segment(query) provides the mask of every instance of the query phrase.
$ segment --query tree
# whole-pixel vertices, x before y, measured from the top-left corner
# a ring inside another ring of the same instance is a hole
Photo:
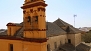
[[[82,40],[87,43],[90,43],[91,41],[91,30],[85,34],[82,35]]]

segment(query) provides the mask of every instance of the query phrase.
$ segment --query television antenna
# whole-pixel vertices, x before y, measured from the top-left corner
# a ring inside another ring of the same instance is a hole
[[[77,15],[72,16],[74,17],[74,28],[75,26],[75,17],[77,17]]]

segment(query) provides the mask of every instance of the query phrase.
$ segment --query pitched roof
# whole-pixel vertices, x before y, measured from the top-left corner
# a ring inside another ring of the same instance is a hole
[[[90,50],[90,46],[88,46],[82,43],[80,43],[76,48],[77,51],[89,51]]]
[[[64,30],[69,34],[75,34],[81,32],[81,31],[69,24],[65,22],[59,18],[57,20],[53,22],[53,23],[57,24],[60,28],[65,27],[67,28],[65,29]]]
[[[7,30],[3,29],[0,29],[0,33],[1,33]]]
[[[18,29],[14,35],[14,36],[19,37],[23,37],[23,27],[19,29]]]
[[[59,50],[70,51],[74,51],[75,50],[75,46],[71,44],[67,43],[59,47]]]
[[[13,23],[17,26],[23,26],[23,24],[21,23]]]
[[[0,33],[0,35],[7,35],[7,30],[5,30],[5,31]]]
[[[86,44],[81,43],[77,46],[75,47],[74,45],[67,43],[61,46],[59,46],[59,50],[72,51],[76,51],[74,50],[79,51],[89,51],[90,50],[90,46],[84,45]]]
[[[45,32],[47,32],[47,36],[54,36],[62,34],[66,34],[66,32],[57,25],[55,23],[47,22],[47,26],[48,30]]]
[[[53,22],[55,23],[60,27],[69,26],[73,26],[65,22],[59,18],[55,21]]]

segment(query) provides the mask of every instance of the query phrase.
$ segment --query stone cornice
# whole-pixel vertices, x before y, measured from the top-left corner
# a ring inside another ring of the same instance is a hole
[[[0,39],[13,40],[18,40],[22,41],[33,42],[40,43],[47,42],[47,38],[20,38],[12,36],[0,36]]]
[[[35,3],[27,5],[20,7],[23,9],[29,8],[37,6],[42,6],[46,7],[48,5],[42,2],[38,2],[36,3]]]

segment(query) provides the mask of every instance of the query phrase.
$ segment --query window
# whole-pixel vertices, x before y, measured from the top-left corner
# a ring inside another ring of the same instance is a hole
[[[33,16],[32,19],[32,28],[34,29],[38,29],[38,16]]]
[[[47,47],[47,51],[50,51],[50,44],[48,44]]]
[[[54,44],[55,50],[57,47],[57,43],[55,41]]]
[[[10,44],[10,51],[13,51],[13,44]]]
[[[31,22],[31,18],[32,17],[28,16],[28,21],[26,22]]]
[[[35,16],[36,20],[35,18],[35,23],[36,21],[38,25],[38,16]]]
[[[31,26],[31,17],[29,16],[27,17],[26,18],[27,22],[30,23]]]
[[[11,35],[11,27],[10,29],[10,37]]]

